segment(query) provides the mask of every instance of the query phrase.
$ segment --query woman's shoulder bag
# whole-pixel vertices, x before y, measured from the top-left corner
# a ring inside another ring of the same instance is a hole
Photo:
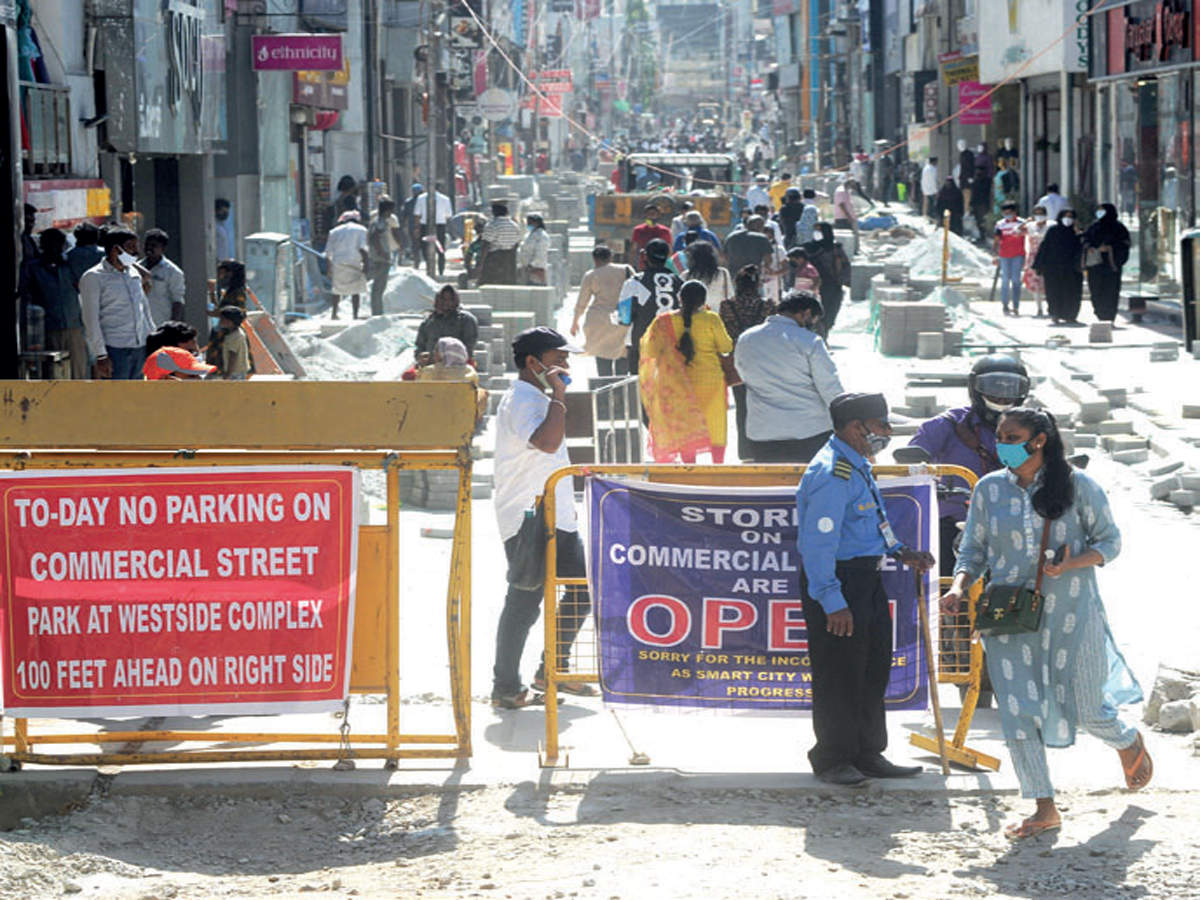
[[[1024,586],[990,585],[984,592],[977,611],[975,629],[983,634],[994,635],[1037,632],[1040,628],[1043,611],[1042,585],[1044,560],[1049,538],[1050,520],[1046,519],[1044,523],[1040,548],[1036,559],[1037,573],[1035,585],[1032,590]]]

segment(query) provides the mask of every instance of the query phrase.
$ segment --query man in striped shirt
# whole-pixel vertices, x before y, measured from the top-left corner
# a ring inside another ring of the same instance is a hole
[[[484,228],[481,234],[482,247],[479,265],[479,284],[516,284],[516,250],[523,236],[521,228],[509,215],[507,204],[498,202],[492,204],[491,209],[493,217]]]

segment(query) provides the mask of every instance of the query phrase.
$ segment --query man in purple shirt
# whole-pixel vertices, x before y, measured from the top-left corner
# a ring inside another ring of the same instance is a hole
[[[955,465],[967,468],[981,476],[1001,467],[996,454],[995,426],[1003,410],[1021,405],[1028,395],[1030,382],[1025,367],[1011,356],[996,354],[980,358],[973,366],[968,381],[970,406],[951,409],[924,423],[910,441],[910,446],[919,446],[930,454],[932,464]],[[953,495],[939,499],[940,523],[940,571],[943,576],[953,575],[955,558],[953,544],[958,532],[958,524],[966,519],[967,503],[964,497]],[[952,487],[965,487],[964,479],[948,476],[945,482]]]

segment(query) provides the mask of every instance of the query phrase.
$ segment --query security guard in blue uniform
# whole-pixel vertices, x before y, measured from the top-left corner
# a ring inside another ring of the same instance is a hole
[[[803,560],[801,583],[813,679],[813,720],[816,744],[808,754],[815,775],[825,782],[842,785],[859,785],[871,777],[899,777],[920,774],[921,766],[898,766],[882,756],[887,744],[884,700],[892,662],[892,622],[879,568],[883,556],[890,555],[911,568],[926,572],[934,563],[933,555],[901,546],[892,531],[869,461],[887,446],[892,430],[883,394],[842,393],[829,406],[835,432],[806,469],[797,492],[798,548]]]

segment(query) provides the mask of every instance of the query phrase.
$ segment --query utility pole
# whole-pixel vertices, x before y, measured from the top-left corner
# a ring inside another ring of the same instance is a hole
[[[437,98],[436,69],[440,54],[437,27],[437,0],[428,0],[428,35],[426,49],[426,113],[427,135],[426,206],[424,245],[427,273],[433,279],[437,274],[437,255],[434,243],[436,239],[437,175],[437,148],[440,138],[437,126]]]

